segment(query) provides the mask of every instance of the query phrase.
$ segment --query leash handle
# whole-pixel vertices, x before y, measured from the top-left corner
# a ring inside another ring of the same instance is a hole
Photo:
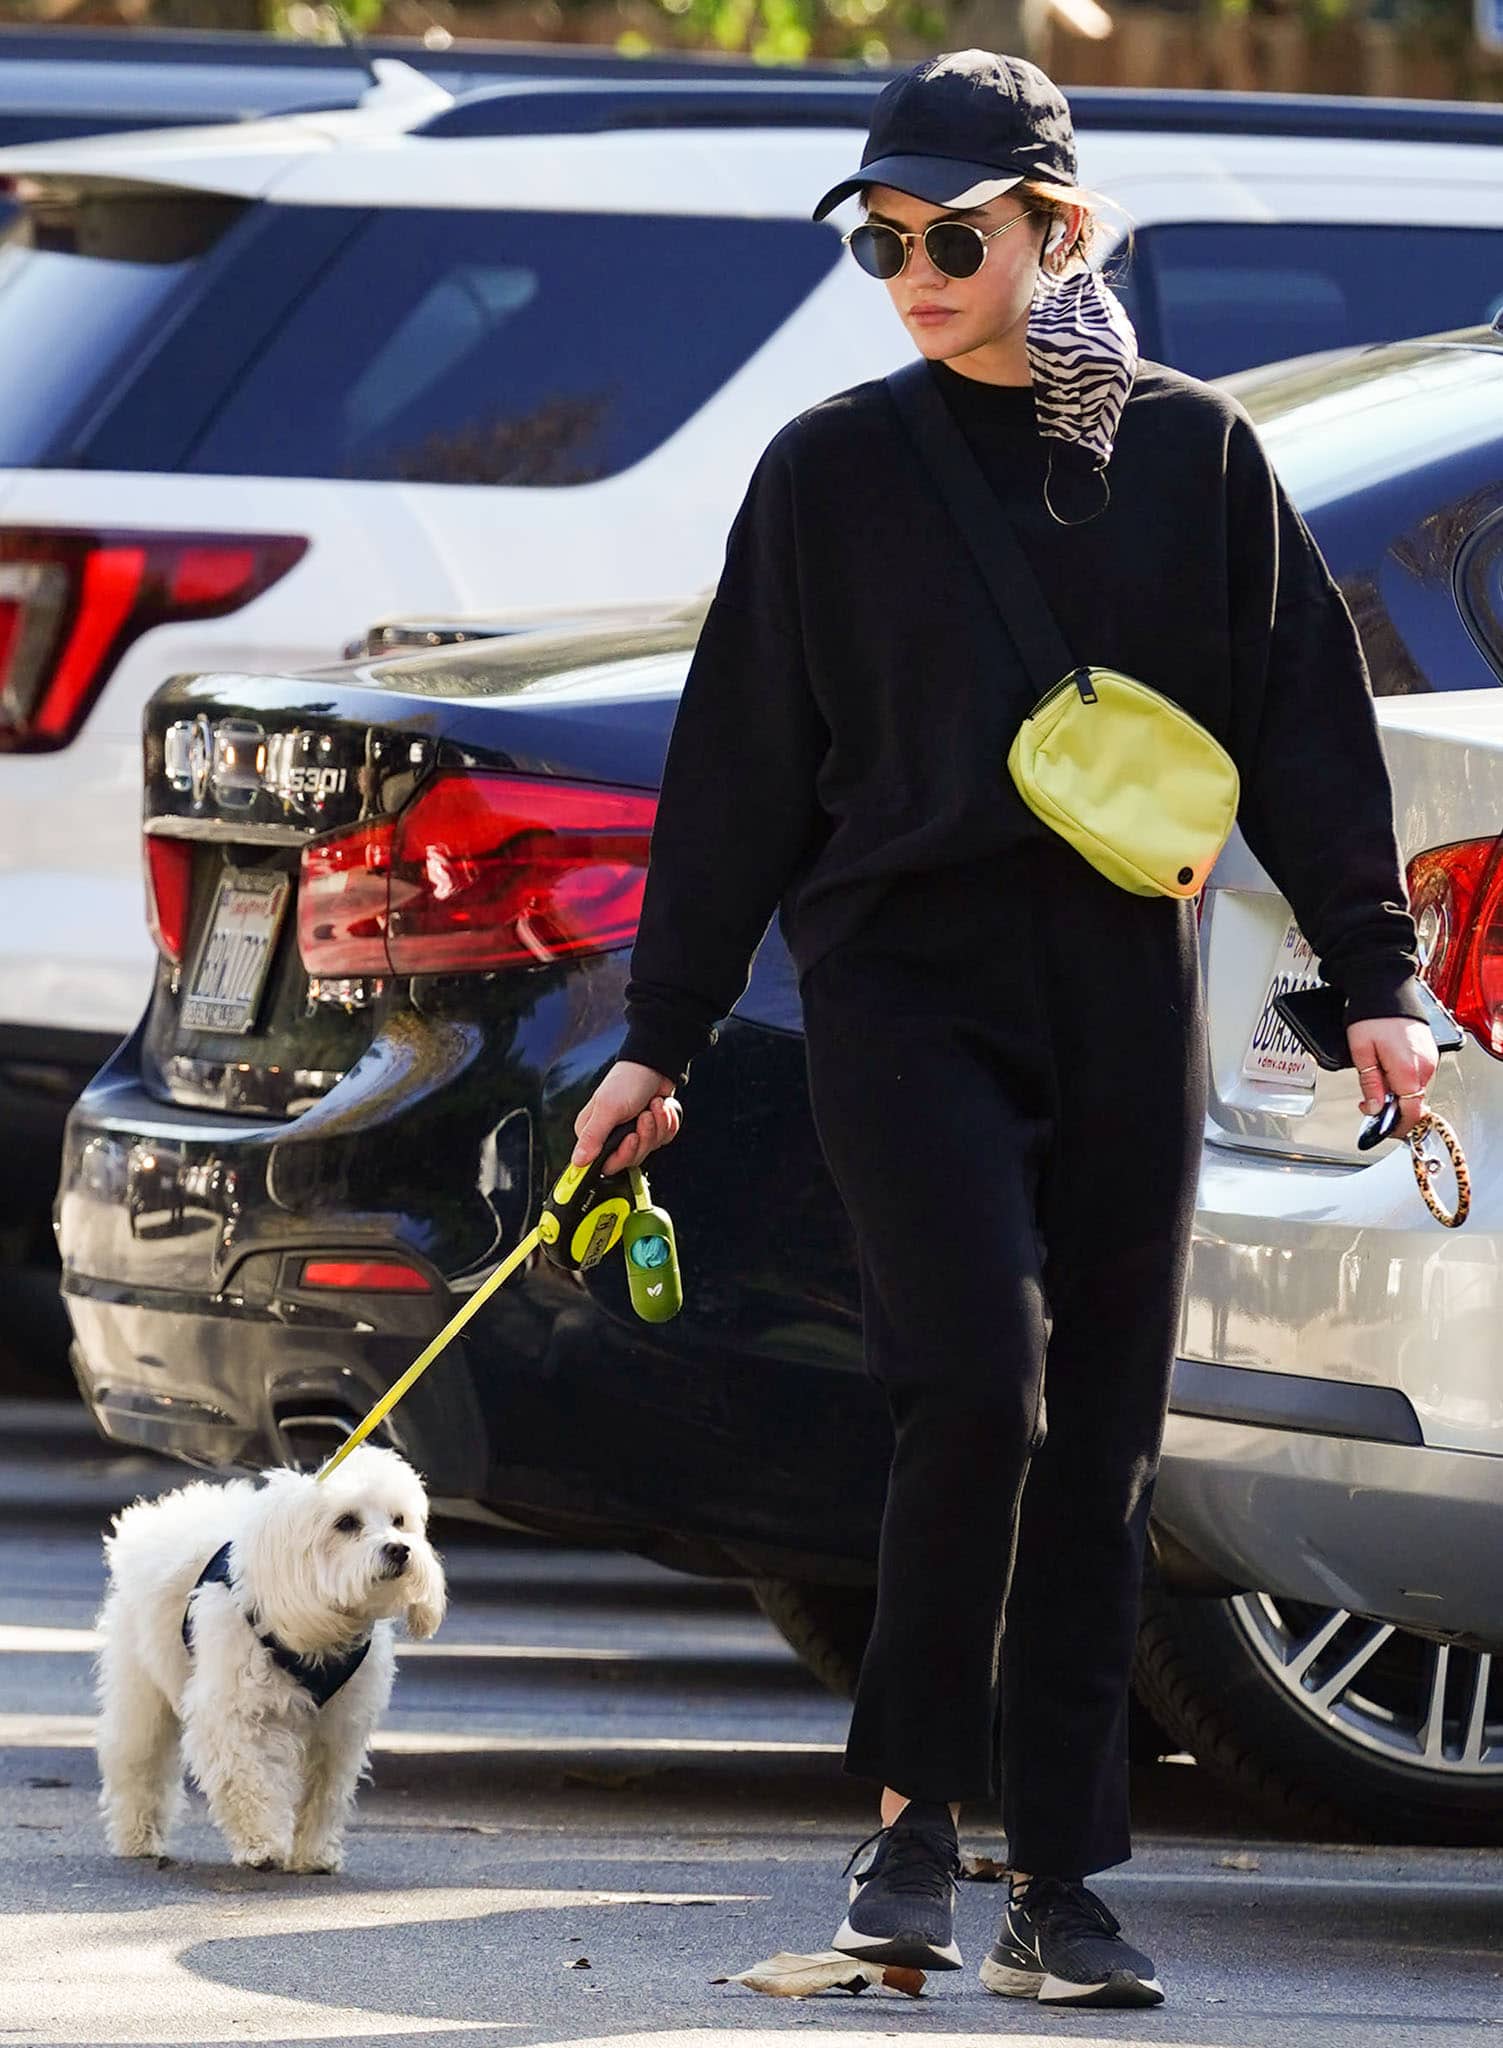
[[[483,1282],[380,1399],[315,1475],[318,1482],[327,1478],[351,1452],[366,1440],[442,1352],[539,1242],[539,1230],[535,1228],[524,1236],[503,1263]]]
[[[555,1265],[568,1272],[582,1272],[599,1261],[616,1244],[632,1207],[633,1167],[622,1167],[607,1175],[603,1163],[636,1128],[635,1116],[611,1129],[593,1160],[581,1165],[568,1165],[554,1180],[544,1198],[538,1229],[544,1255]]]

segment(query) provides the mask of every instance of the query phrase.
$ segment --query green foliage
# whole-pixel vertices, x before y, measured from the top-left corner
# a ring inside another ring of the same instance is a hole
[[[811,55],[857,58],[877,64],[890,61],[888,36],[894,28],[932,48],[943,47],[949,39],[949,10],[935,0],[654,0],[683,42],[752,54],[768,64],[795,63]],[[1238,19],[1259,14],[1292,17],[1317,33],[1343,21],[1365,19],[1388,22],[1409,38],[1442,47],[1464,46],[1471,33],[1472,0],[1199,0],[1208,16]],[[653,45],[641,32],[630,31],[617,44],[624,52],[643,54]],[[1114,12],[1130,11],[1136,0],[1108,0]],[[352,4],[372,4],[372,0],[352,0]]]
[[[295,36],[301,40],[335,44],[341,40],[335,7],[326,0],[263,0],[267,27],[276,33]],[[338,13],[342,13],[353,33],[363,35],[377,32],[382,16],[384,0],[339,0]]]
[[[894,26],[938,45],[944,40],[946,17],[942,9],[923,0],[655,0],[685,42],[749,54],[769,65],[799,63],[811,55],[855,58],[878,65],[889,61],[891,52],[883,30]],[[617,47],[627,54],[641,54],[650,46],[646,37],[634,31],[620,37]]]

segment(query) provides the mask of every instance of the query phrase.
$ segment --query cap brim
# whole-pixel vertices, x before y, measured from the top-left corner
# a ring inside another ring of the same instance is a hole
[[[812,220],[820,221],[845,199],[873,184],[887,185],[932,204],[958,208],[977,207],[1005,193],[1021,182],[1026,173],[998,174],[995,166],[920,155],[883,157],[861,167],[859,171],[830,188],[813,211]]]

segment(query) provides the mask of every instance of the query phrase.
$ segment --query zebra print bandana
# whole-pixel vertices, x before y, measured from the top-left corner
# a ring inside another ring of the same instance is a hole
[[[1125,307],[1096,271],[1080,268],[1060,278],[1040,267],[1027,329],[1027,345],[1039,432],[1049,446],[1044,500],[1052,516],[1062,524],[1080,524],[1097,515],[1111,500],[1106,472],[1122,411],[1133,384],[1139,358],[1136,334]],[[1056,497],[1078,516],[1065,516],[1058,508]]]

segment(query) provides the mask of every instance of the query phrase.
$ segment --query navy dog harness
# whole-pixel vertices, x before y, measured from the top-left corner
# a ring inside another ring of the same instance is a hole
[[[260,1631],[255,1616],[247,1614],[245,1618],[276,1664],[308,1692],[318,1707],[324,1706],[360,1668],[370,1648],[369,1636],[342,1654],[326,1659],[312,1659],[292,1651],[272,1633]],[[226,1542],[205,1566],[189,1596],[182,1624],[182,1642],[192,1655],[192,1596],[207,1583],[223,1584],[234,1595],[236,1591],[229,1564],[232,1543]]]

